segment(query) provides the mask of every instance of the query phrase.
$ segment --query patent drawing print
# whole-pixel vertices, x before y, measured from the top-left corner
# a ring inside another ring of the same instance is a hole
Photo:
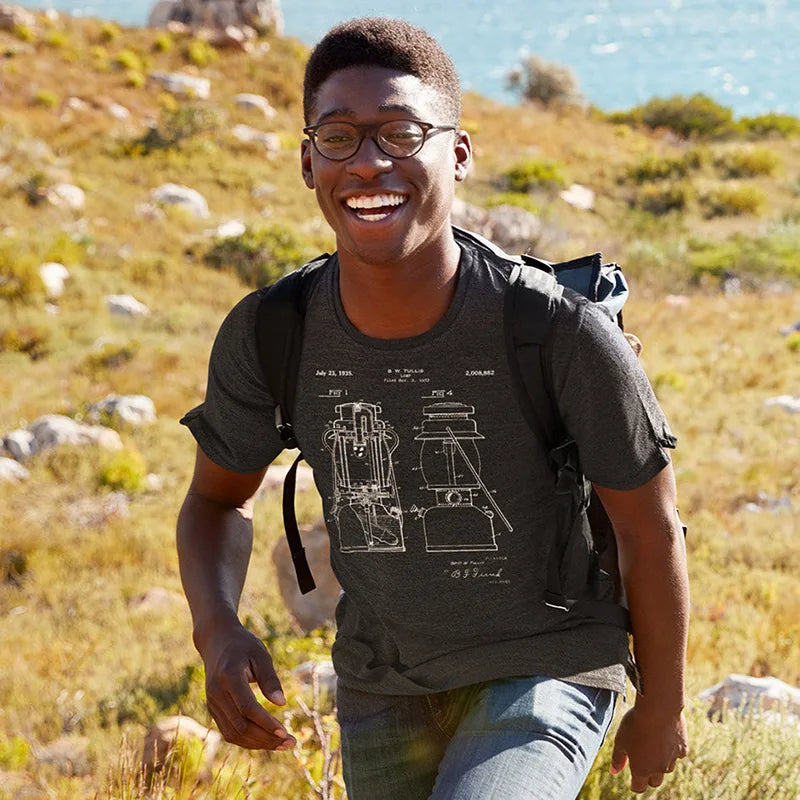
[[[331,513],[338,531],[340,550],[344,552],[405,552],[402,513],[392,460],[392,455],[400,442],[397,433],[381,418],[382,410],[380,405],[363,402],[349,402],[334,407],[338,418],[332,420],[323,432],[322,440],[332,459],[333,489],[334,493]]]
[[[499,519],[508,532],[513,532],[513,528],[481,477],[481,460],[477,442],[485,438],[477,429],[474,406],[449,401],[432,403],[424,407],[421,429],[415,440],[421,442],[420,457],[420,470],[425,481],[424,487],[434,495],[435,503],[428,507],[411,509],[423,522],[427,552],[498,551],[495,518]]]

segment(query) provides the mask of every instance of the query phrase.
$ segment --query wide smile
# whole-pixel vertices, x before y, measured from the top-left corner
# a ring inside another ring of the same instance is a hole
[[[363,221],[372,223],[384,220],[397,213],[408,201],[408,195],[392,192],[371,195],[356,195],[345,198],[344,203],[352,215]]]

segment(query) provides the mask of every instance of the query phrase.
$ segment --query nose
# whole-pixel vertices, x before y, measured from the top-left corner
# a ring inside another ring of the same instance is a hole
[[[348,173],[355,175],[365,180],[371,179],[378,175],[390,172],[393,168],[393,160],[381,151],[373,137],[366,134],[355,154],[346,162],[346,169]]]

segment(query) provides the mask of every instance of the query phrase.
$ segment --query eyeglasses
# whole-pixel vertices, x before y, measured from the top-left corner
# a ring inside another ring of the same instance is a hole
[[[316,125],[306,127],[302,130],[311,140],[318,153],[330,160],[346,160],[357,153],[365,137],[369,135],[384,154],[394,158],[409,158],[421,150],[431,132],[457,129],[456,125],[439,125],[413,120],[391,120],[378,124],[357,124],[346,122],[326,122]]]

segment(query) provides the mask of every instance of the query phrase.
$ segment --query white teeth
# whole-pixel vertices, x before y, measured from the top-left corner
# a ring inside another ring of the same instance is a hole
[[[386,213],[379,213],[377,214],[360,214],[359,216],[362,220],[369,221],[378,221],[384,219],[389,215]]]
[[[392,206],[398,206],[402,204],[406,201],[406,197],[398,194],[381,194],[372,196],[360,196],[347,198],[346,205],[352,209],[365,209]]]

